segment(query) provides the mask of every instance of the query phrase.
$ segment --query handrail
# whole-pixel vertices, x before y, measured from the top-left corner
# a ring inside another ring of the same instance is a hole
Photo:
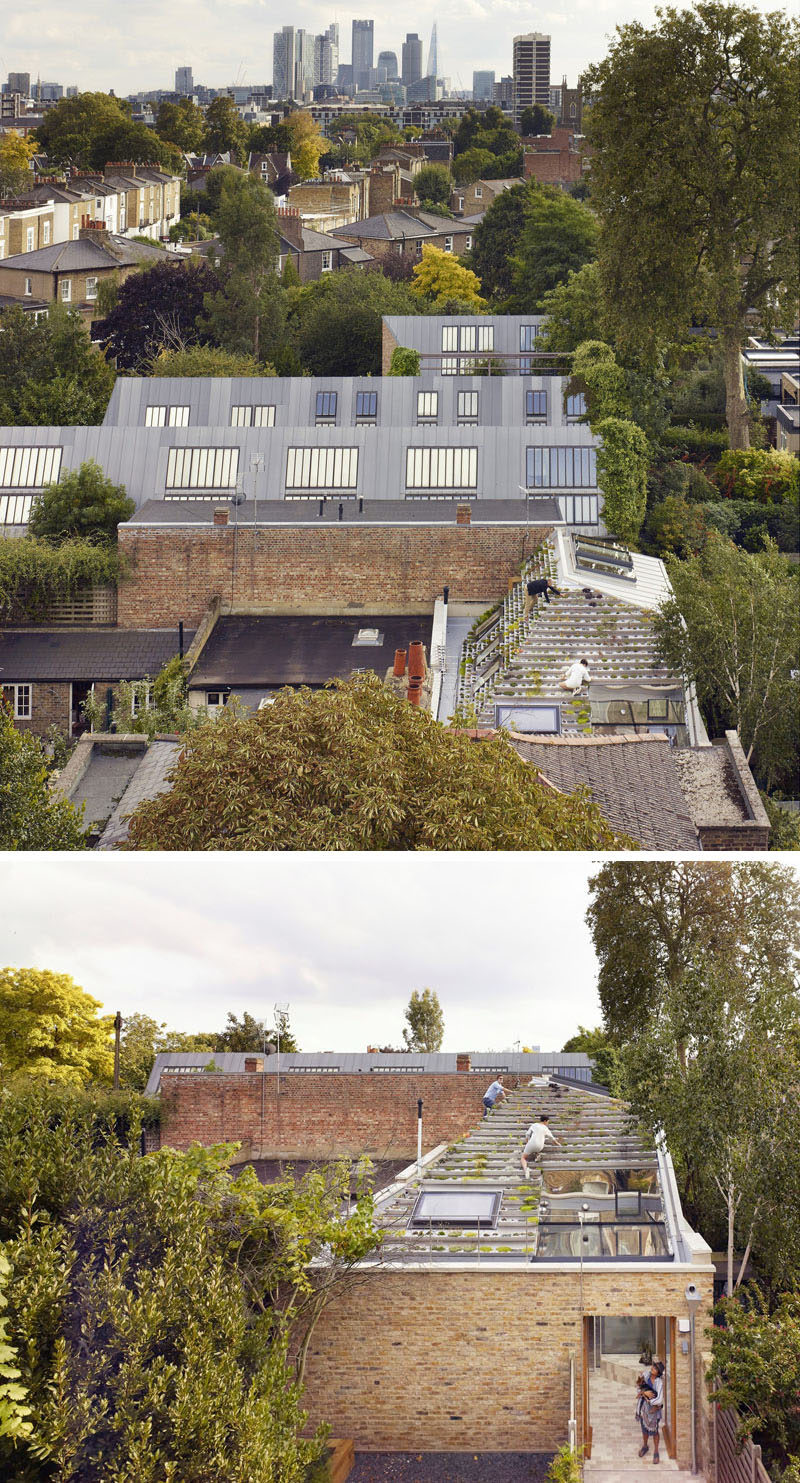
[[[571,1453],[577,1453],[577,1419],[575,1413],[575,1357],[571,1354],[570,1359],[570,1414],[568,1422],[568,1445]]]

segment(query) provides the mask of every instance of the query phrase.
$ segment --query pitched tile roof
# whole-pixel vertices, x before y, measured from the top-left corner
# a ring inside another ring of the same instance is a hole
[[[2,261],[3,268],[52,272],[80,271],[85,269],[130,266],[146,260],[164,260],[165,256],[163,249],[114,235],[109,237],[110,247],[105,247],[90,237],[53,244],[31,252],[9,256]]]
[[[3,628],[0,632],[0,682],[17,682],[140,679],[147,675],[154,676],[178,651],[178,634],[176,629],[127,629],[93,627],[82,629]],[[184,639],[187,649],[193,635],[187,632]]]

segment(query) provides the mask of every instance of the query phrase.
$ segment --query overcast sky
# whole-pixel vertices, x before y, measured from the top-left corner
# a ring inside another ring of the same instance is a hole
[[[417,31],[423,39],[425,63],[432,22],[438,21],[440,73],[450,77],[454,86],[472,87],[472,69],[494,69],[498,75],[511,73],[512,35],[534,30],[552,35],[551,78],[557,84],[565,73],[573,85],[582,67],[601,58],[617,25],[634,19],[651,24],[656,8],[649,0],[573,0],[569,6],[532,7],[521,0],[439,0],[435,6],[412,5],[400,19],[396,6],[387,0],[341,9],[311,0],[298,0],[292,5],[273,0],[101,0],[32,0],[26,5],[3,5],[0,20],[0,74],[24,70],[44,80],[77,85],[83,90],[109,90],[125,93],[173,86],[175,67],[185,64],[193,66],[195,81],[216,87],[234,83],[272,82],[272,33],[286,23],[319,33],[334,19],[341,25],[340,61],[349,61],[351,19],[375,19],[375,50],[400,50],[406,31]],[[764,13],[782,8],[768,0],[755,0],[756,8]]]
[[[228,1010],[270,1018],[274,1003],[289,1003],[290,1021],[302,1050],[365,1050],[368,1044],[402,1044],[403,1015],[412,989],[430,986],[438,993],[445,1017],[444,1050],[500,1050],[521,1043],[558,1050],[580,1024],[599,1024],[594,952],[584,920],[592,859],[573,855],[213,855],[198,853],[175,855],[0,855],[0,966],[34,966],[68,973],[110,1011],[143,1012],[184,1031],[222,1028]]]

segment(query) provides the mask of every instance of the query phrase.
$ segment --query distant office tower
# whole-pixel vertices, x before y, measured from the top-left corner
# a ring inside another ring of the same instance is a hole
[[[183,66],[176,69],[175,74],[175,92],[182,96],[190,96],[194,93],[193,72],[191,66]]]
[[[340,94],[352,94],[353,88],[353,70],[351,64],[344,64],[340,63],[337,75],[337,88]]]
[[[75,98],[79,96],[79,89],[77,85],[69,85],[66,90],[66,94],[67,98]]]
[[[10,72],[8,75],[8,82],[6,91],[10,93],[17,93],[26,98],[30,96],[31,91],[30,74],[19,72]]]
[[[285,25],[280,32],[274,33],[273,46],[273,89],[276,100],[285,100],[294,96],[295,86],[296,46],[296,36],[295,27]]]
[[[437,25],[434,21],[432,28],[428,57],[427,75],[438,79],[439,73],[438,42],[437,33]]]
[[[338,23],[332,23],[324,33],[315,37],[314,87],[325,85],[332,86],[336,84],[339,64],[339,30]]]
[[[397,82],[399,77],[397,54],[392,51],[382,51],[378,56],[377,65],[378,83]]]
[[[529,33],[513,38],[514,122],[518,126],[523,110],[538,103],[548,108],[550,83],[550,36],[539,33]]]
[[[402,47],[402,82],[407,87],[419,82],[422,76],[422,56],[423,48],[421,38],[415,33],[408,33]]]
[[[505,112],[511,112],[513,108],[513,101],[514,87],[513,78],[511,75],[503,77],[495,83],[494,90],[494,103]]]
[[[494,101],[495,71],[473,71],[473,101]]]
[[[316,47],[315,46],[316,38],[313,34],[302,29],[298,29],[295,33],[295,70],[293,96],[301,100],[313,90],[314,80]]]
[[[352,20],[352,53],[353,83],[357,89],[369,89],[372,85],[374,42],[374,20]]]
[[[39,102],[56,102],[63,98],[63,86],[59,84],[38,81],[36,85],[34,95]]]

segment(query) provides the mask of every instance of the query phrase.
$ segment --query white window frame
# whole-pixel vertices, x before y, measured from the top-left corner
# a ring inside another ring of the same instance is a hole
[[[79,236],[80,228],[78,224],[73,224],[72,232],[72,236],[73,240],[78,240]]]
[[[14,720],[32,720],[32,693],[33,687],[30,682],[12,683],[4,683],[0,688],[3,700],[11,706]]]
[[[51,240],[51,223],[45,220],[42,224],[42,235],[43,245],[49,245]]]
[[[96,300],[98,295],[98,280],[96,276],[91,276],[86,278],[86,298],[87,302]]]
[[[321,255],[322,257],[321,272],[329,272],[333,270],[333,254],[332,250],[323,250]]]
[[[472,235],[468,234],[465,240],[465,250],[469,251],[472,249],[473,241]]]
[[[30,277],[26,277],[24,281],[24,296],[32,296],[32,280]]]
[[[38,447],[14,445],[0,446],[0,491],[15,490],[40,490],[57,481],[60,473],[63,450],[60,446]]]
[[[26,228],[26,252],[30,253],[35,250],[35,227],[31,226]]]
[[[275,423],[275,405],[238,404],[231,407],[230,422],[231,427],[247,427],[251,426],[266,427],[273,427]]]
[[[410,490],[476,490],[478,482],[478,450],[474,447],[424,447],[412,446],[407,448],[406,469],[406,488]]]
[[[355,447],[322,447],[292,446],[287,449],[286,477],[285,486],[287,491],[320,490],[330,489],[343,490],[356,490],[358,479],[359,449]]]
[[[60,285],[60,297],[62,302],[69,303],[72,301],[72,279],[62,279]]]
[[[417,391],[417,424],[438,422],[438,391]]]
[[[476,184],[475,189],[475,195],[476,199],[483,199],[483,193],[482,186]]]
[[[460,390],[457,394],[457,420],[459,424],[477,424],[479,416],[479,392],[475,390]]]
[[[142,682],[133,682],[131,697],[131,715],[134,720],[141,713],[142,709],[150,712],[153,708],[153,686],[151,682],[146,683],[143,697],[139,692]]]
[[[238,475],[239,448],[188,446],[169,448],[168,453],[165,490],[235,489]]]
[[[453,245],[454,239],[452,235],[446,235],[444,241],[444,246],[443,250],[448,253],[453,253]]]

